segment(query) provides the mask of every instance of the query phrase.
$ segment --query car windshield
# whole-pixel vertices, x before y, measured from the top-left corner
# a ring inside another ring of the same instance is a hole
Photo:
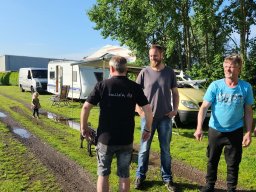
[[[32,70],[32,74],[33,78],[47,78],[47,70]]]

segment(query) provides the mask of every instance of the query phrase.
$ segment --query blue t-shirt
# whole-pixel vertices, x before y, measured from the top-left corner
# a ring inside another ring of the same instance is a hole
[[[209,123],[209,127],[213,128],[221,132],[230,132],[236,130],[244,125],[244,105],[252,105],[254,101],[252,89],[251,85],[247,82],[239,79],[237,86],[233,88],[228,87],[225,82],[225,79],[221,79],[211,83],[206,92],[204,98],[205,101],[211,102],[211,115]]]

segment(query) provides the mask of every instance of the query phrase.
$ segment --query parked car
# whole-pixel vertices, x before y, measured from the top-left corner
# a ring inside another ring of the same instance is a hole
[[[205,89],[202,85],[206,80],[207,79],[201,80],[192,80],[192,78],[187,75],[182,72],[184,71],[175,70],[176,75],[177,79],[179,95],[180,95],[180,99],[178,111],[178,115],[175,117],[175,121],[178,123],[186,124],[191,123],[195,123],[197,120],[197,115],[200,107],[203,101],[203,97],[205,93]],[[210,117],[211,111],[209,110],[206,115],[206,119]]]

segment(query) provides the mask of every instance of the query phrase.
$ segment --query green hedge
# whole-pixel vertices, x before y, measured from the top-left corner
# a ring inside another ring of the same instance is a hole
[[[18,72],[0,72],[0,83],[3,85],[18,85]]]

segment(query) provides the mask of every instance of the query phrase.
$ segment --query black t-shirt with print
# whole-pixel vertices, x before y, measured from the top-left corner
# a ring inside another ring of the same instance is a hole
[[[96,105],[99,103],[100,108],[99,125],[97,131],[98,141],[106,145],[127,145],[132,143],[133,141],[134,125],[135,107],[137,103],[140,106],[144,106],[149,103],[145,96],[141,87],[136,83],[130,80],[124,76],[114,76],[109,79],[104,80],[96,84],[96,86],[87,99],[90,104]]]

